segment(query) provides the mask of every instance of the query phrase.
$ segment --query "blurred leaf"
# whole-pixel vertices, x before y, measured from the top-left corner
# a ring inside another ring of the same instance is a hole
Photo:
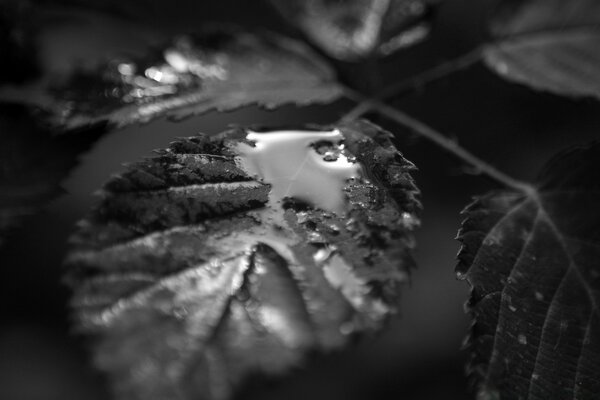
[[[76,165],[78,155],[90,146],[99,137],[94,131],[76,138],[70,137],[56,138],[44,127],[37,123],[26,108],[20,105],[0,104],[0,246],[9,232],[20,224],[25,217],[32,215],[61,192],[59,184],[71,169]]]
[[[411,266],[412,230],[417,223],[417,191],[410,176],[413,165],[404,159],[390,142],[391,135],[364,121],[339,126],[338,130],[252,133],[238,127],[212,138],[201,135],[175,142],[156,157],[131,165],[125,173],[112,179],[105,187],[102,202],[80,226],[67,262],[69,281],[75,289],[73,304],[79,328],[95,336],[94,357],[98,367],[109,374],[118,399],[226,399],[252,374],[281,375],[314,351],[329,351],[347,346],[355,332],[378,329],[396,307],[401,284],[406,281]],[[312,196],[327,195],[321,208],[313,206]],[[341,211],[330,201],[338,195],[342,202]],[[317,185],[321,178],[330,184]]]
[[[312,41],[330,55],[341,60],[353,61],[368,57],[373,54],[388,55],[399,49],[408,47],[422,41],[429,34],[429,26],[427,20],[432,6],[440,0],[321,0],[290,0],[286,1],[270,0],[271,4],[294,25],[299,27],[307,36]]]
[[[536,192],[528,196],[512,192],[493,192],[476,199],[465,211],[467,216],[459,235],[463,246],[459,256],[458,275],[469,282],[472,288],[469,309],[475,320],[468,343],[471,352],[470,371],[478,381],[481,399],[532,399],[557,400],[574,399],[589,400],[598,398],[600,391],[600,211],[600,143],[564,152],[551,161],[538,179]]]
[[[485,63],[493,70],[506,79],[527,85],[536,89],[548,91],[561,95],[576,96],[592,96],[600,99],[600,3],[596,0],[510,0],[503,3],[492,24],[492,31],[499,38],[498,42],[487,46],[484,52]]]
[[[332,71],[313,53],[300,43],[272,34],[259,36],[234,30],[206,30],[201,34],[176,38],[168,45],[151,52],[142,58],[119,58],[102,65],[92,71],[80,70],[64,82],[50,89],[32,101],[52,115],[51,122],[56,127],[68,130],[105,123],[117,128],[167,115],[176,119],[213,110],[225,111],[251,104],[257,104],[271,108],[287,103],[306,104],[331,102],[340,97],[341,91]],[[23,92],[21,101],[31,103],[31,96]],[[13,93],[9,95],[13,101],[20,95]]]

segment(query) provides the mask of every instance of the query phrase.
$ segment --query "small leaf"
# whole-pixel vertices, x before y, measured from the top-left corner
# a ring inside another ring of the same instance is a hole
[[[509,80],[524,84],[537,89],[570,96],[589,96],[600,98],[600,3],[596,0],[511,0],[504,3],[493,22],[492,30],[499,40],[485,48],[484,57],[486,64],[494,71]]]
[[[409,252],[413,245],[412,230],[417,223],[417,191],[408,172],[415,168],[390,144],[391,135],[363,121],[317,130],[254,132],[237,128],[211,138],[202,135],[174,142],[157,157],[135,164],[105,185],[103,200],[90,217],[82,223],[67,261],[68,279],[76,291],[72,302],[79,328],[96,336],[94,356],[97,366],[109,374],[118,399],[227,399],[251,373],[278,375],[299,364],[310,352],[334,350],[348,345],[353,333],[378,329],[397,305],[400,285],[406,281],[412,262]]]
[[[431,7],[440,0],[353,0],[337,1],[319,0],[313,1],[291,0],[283,1],[271,0],[270,3],[276,8],[293,24],[297,26],[317,45],[330,55],[341,60],[354,61],[367,57],[373,54],[388,55],[399,49],[411,46],[423,40],[428,36],[430,28],[427,21]]]
[[[579,148],[562,153],[552,161],[538,179],[536,191],[528,195],[508,191],[492,192],[475,200],[465,211],[467,217],[459,234],[463,246],[459,255],[458,275],[473,287],[468,307],[475,321],[467,344],[472,353],[469,369],[479,383],[480,398],[565,400],[569,399],[592,400],[600,397],[600,208],[600,143],[586,148]]]
[[[37,105],[54,115],[50,122],[60,128],[71,130],[87,126],[107,123],[117,128],[167,115],[176,119],[213,110],[225,111],[251,104],[257,104],[270,108],[287,103],[305,104],[332,102],[341,95],[341,88],[335,81],[334,74],[318,57],[302,44],[273,34],[260,36],[231,29],[207,30],[199,35],[178,37],[164,47],[155,49],[142,59],[125,57],[114,59],[92,71],[79,70],[66,82],[52,88],[37,100]],[[26,103],[30,99],[20,99]]]

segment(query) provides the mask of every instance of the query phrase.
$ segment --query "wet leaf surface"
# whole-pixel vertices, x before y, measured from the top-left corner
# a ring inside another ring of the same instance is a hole
[[[259,35],[232,29],[206,29],[200,34],[177,37],[163,47],[156,48],[143,57],[122,57],[113,59],[91,70],[78,70],[64,82],[55,83],[34,97],[25,91],[19,100],[19,92],[12,91],[7,94],[13,102],[17,100],[40,107],[52,116],[49,122],[60,130],[73,130],[92,125],[107,125],[118,128],[141,122],[146,122],[165,115],[176,119],[213,110],[225,111],[254,103],[269,108],[290,103],[302,105],[335,101],[341,94],[341,88],[337,85],[333,72],[317,56],[302,44],[272,33]]]
[[[337,126],[297,131],[249,131],[238,127],[212,138],[201,135],[175,142],[155,157],[130,166],[127,171],[107,183],[101,203],[80,225],[67,260],[69,281],[75,291],[72,303],[78,328],[94,337],[93,352],[96,365],[109,375],[118,399],[227,399],[252,374],[281,375],[300,363],[310,354],[344,348],[355,334],[379,329],[397,306],[400,287],[408,278],[413,244],[412,229],[417,225],[418,193],[409,174],[415,167],[403,158],[390,141],[391,135],[364,121]]]
[[[499,40],[485,49],[484,56],[487,65],[504,78],[541,90],[548,91],[561,95],[576,96],[589,96],[600,98],[600,3],[595,0],[510,0],[503,3],[492,22],[492,32]]]
[[[335,1],[322,0],[312,1],[293,0],[283,2],[274,0],[270,2],[291,23],[301,29],[308,38],[330,55],[341,60],[354,61],[366,58],[374,54],[387,55],[420,42],[428,36],[430,28],[428,22],[432,6],[440,1],[432,0],[357,0]]]
[[[600,394],[600,211],[600,145],[596,143],[587,148],[578,148],[563,153],[550,162],[538,179],[536,193],[528,196],[512,192],[492,192],[477,199],[464,211],[467,217],[459,234],[463,247],[459,255],[458,275],[473,287],[468,307],[475,320],[468,343],[471,354],[470,371],[478,381],[481,399],[596,399]]]

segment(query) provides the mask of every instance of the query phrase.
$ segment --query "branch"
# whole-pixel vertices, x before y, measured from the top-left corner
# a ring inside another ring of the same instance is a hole
[[[500,171],[491,165],[475,156],[459,145],[456,141],[449,138],[418,120],[410,116],[375,99],[366,99],[359,104],[365,104],[361,108],[362,114],[371,111],[375,111],[400,124],[409,128],[418,134],[428,139],[456,156],[472,166],[478,171],[492,178],[505,186],[524,193],[529,196],[534,196],[536,192],[535,188],[531,184],[513,178]],[[352,98],[356,98],[356,93],[348,93]],[[342,120],[347,121],[347,114]]]
[[[429,83],[445,77],[451,74],[465,69],[477,62],[481,59],[483,46],[480,46],[457,58],[445,62],[405,80],[400,81],[395,84],[388,87],[372,99],[379,100],[384,100],[393,96],[399,96],[417,89]],[[372,107],[372,100],[363,100],[346,114],[342,119],[344,121],[354,120],[364,113]]]

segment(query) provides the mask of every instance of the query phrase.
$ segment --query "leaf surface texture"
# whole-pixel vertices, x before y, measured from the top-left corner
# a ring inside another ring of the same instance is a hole
[[[484,60],[491,69],[506,79],[541,90],[567,96],[600,98],[600,3],[595,0],[513,0],[503,2],[492,23],[492,31],[499,41],[486,47],[484,51]]]
[[[344,348],[355,333],[379,329],[398,303],[399,288],[406,280],[411,266],[412,230],[418,221],[415,215],[419,207],[417,191],[409,174],[414,167],[391,144],[389,134],[364,121],[323,129],[331,135],[318,139],[321,132],[305,131],[305,135],[317,135],[308,147],[298,149],[319,162],[347,157],[361,166],[361,175],[346,180],[341,191],[346,205],[342,212],[314,207],[306,198],[284,196],[273,199],[275,184],[246,171],[241,152],[261,149],[246,129],[237,128],[211,138],[202,135],[178,141],[155,157],[136,164],[106,184],[103,199],[91,216],[81,223],[68,259],[68,280],[74,288],[73,307],[79,328],[95,337],[93,352],[97,366],[108,374],[119,399],[227,399],[250,374],[279,375],[301,362],[310,353]],[[289,181],[297,180],[308,167],[305,158]]]
[[[459,237],[463,244],[457,270],[459,277],[468,281],[472,288],[468,309],[475,319],[468,343],[471,353],[470,371],[479,383],[481,399],[596,399],[600,394],[600,215],[598,205],[600,198],[600,145],[595,144],[587,148],[578,148],[562,153],[550,162],[538,180],[535,194],[527,195],[506,191],[489,193],[475,200],[465,211],[466,216]]]

